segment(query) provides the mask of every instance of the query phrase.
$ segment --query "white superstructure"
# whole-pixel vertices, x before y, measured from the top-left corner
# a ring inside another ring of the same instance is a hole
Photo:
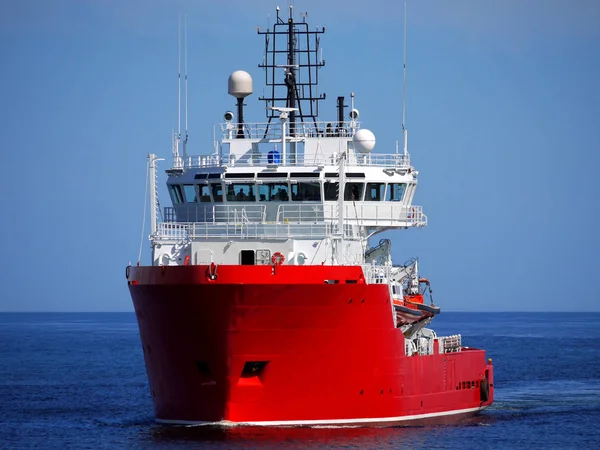
[[[318,83],[318,69],[325,64],[319,53],[319,36],[325,29],[309,30],[305,22],[294,22],[291,8],[288,22],[278,17],[272,30],[261,31],[267,42],[264,61],[260,66],[266,69],[266,88],[271,90],[271,96],[259,98],[266,103],[267,123],[248,123],[243,120],[243,103],[253,92],[253,80],[247,72],[237,70],[228,78],[228,92],[237,99],[237,115],[228,110],[220,127],[221,136],[215,147],[200,155],[190,155],[187,146],[187,113],[183,152],[178,151],[182,135],[178,129],[173,142],[173,167],[167,170],[167,183],[172,206],[160,211],[154,196],[156,157],[150,154],[151,188],[153,212],[151,241],[153,265],[242,264],[273,264],[273,255],[277,254],[277,263],[297,265],[371,265],[391,267],[388,244],[387,256],[374,259],[368,241],[371,236],[386,229],[426,226],[427,219],[420,206],[412,205],[419,174],[410,164],[406,131],[402,125],[404,151],[384,154],[373,151],[377,140],[373,132],[360,126],[358,110],[354,106],[354,93],[348,117],[344,113],[344,97],[338,97],[338,115],[336,120],[324,122],[318,120],[318,104],[325,96],[312,90]],[[186,69],[186,108],[187,112],[187,73]]]
[[[162,217],[152,235],[154,265],[171,265],[184,264],[187,256],[189,264],[203,264],[213,262],[217,264],[271,263],[271,253],[280,252],[285,256],[284,264],[364,264],[368,238],[378,232],[391,228],[423,227],[428,221],[420,206],[413,205],[418,173],[411,165],[408,154],[381,154],[357,150],[355,138],[362,131],[354,120],[332,130],[331,122],[302,125],[293,138],[285,135],[282,123],[243,124],[245,135],[239,139],[234,133],[239,124],[229,122],[222,124],[223,137],[215,151],[203,155],[189,156],[179,168],[176,160],[173,168],[168,170],[169,178],[167,183],[173,206],[165,208]],[[340,180],[344,194],[340,199]],[[252,258],[246,254],[251,251],[256,255]]]

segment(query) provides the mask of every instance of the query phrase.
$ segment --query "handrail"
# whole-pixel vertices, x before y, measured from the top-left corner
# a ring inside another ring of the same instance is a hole
[[[405,205],[394,202],[385,202],[381,203],[371,202],[347,202],[344,206],[344,222],[348,224],[360,225],[367,224],[371,226],[381,223],[388,226],[390,222],[397,222],[406,223],[406,226],[426,226],[428,217],[423,213],[421,206]],[[337,220],[339,212],[339,205],[329,202],[325,204],[302,204],[280,205],[277,212],[277,221],[297,222],[327,220]]]
[[[362,266],[366,284],[387,284],[390,279],[391,271],[392,267],[387,265],[383,265],[363,264]]]
[[[238,223],[243,221],[260,223],[266,221],[266,205],[250,205],[246,204],[242,205],[238,204],[234,205],[216,205],[207,203],[205,204],[191,204],[185,208],[181,208],[178,216],[174,207],[164,207],[164,222],[168,223],[183,222],[195,223],[196,222],[225,222]]]
[[[298,167],[338,166],[339,161],[339,155],[335,154],[323,156],[310,155],[307,159],[303,153],[298,153],[294,158],[287,161],[274,161],[273,156],[261,154],[251,155],[243,159],[238,159],[233,155],[226,153],[221,157],[215,154],[199,155],[193,155],[188,157],[184,162],[184,168],[206,168],[229,167],[264,167],[274,164],[285,166]],[[367,167],[378,167],[401,170],[407,170],[410,166],[410,156],[402,154],[389,154],[371,153],[365,155],[359,154],[350,156],[348,162],[348,166]]]
[[[347,225],[368,226],[384,226],[388,227],[401,226],[421,227],[427,225],[427,217],[423,212],[421,206],[405,205],[395,202],[364,202],[347,202],[344,206],[344,221]],[[164,222],[169,223],[228,223],[232,224],[247,223],[267,223],[267,205],[261,204],[251,205],[247,204],[223,205],[200,204],[181,209],[178,218],[173,207],[164,207]],[[278,205],[273,223],[330,223],[335,221],[339,218],[338,204],[333,202],[323,203],[295,203]]]
[[[427,217],[422,210],[422,206],[408,205],[399,204],[396,202],[366,202],[345,202],[344,219],[346,223],[361,225],[366,224],[370,226],[384,225],[395,222],[404,223],[408,226],[427,226]],[[326,220],[328,219],[332,220],[338,217],[338,205],[329,203],[324,205],[324,216]]]
[[[260,223],[265,221],[266,213],[266,205],[215,205],[213,208],[213,218],[212,222],[231,222],[235,223],[244,222]]]
[[[276,218],[277,222],[320,222],[324,221],[324,213],[323,204],[291,204],[287,205],[283,204],[278,206]]]
[[[326,223],[312,224],[278,224],[256,223],[191,223],[176,222],[172,223],[159,223],[156,233],[152,236],[152,240],[161,240],[168,239],[177,240],[189,238],[219,238],[223,239],[236,238],[284,239],[297,238],[322,239],[335,234],[335,225]]]
[[[303,122],[294,124],[294,137],[301,137],[351,137],[356,130],[360,129],[360,122],[344,121],[340,127],[338,122],[320,122]],[[244,131],[244,137],[251,139],[281,139],[282,133],[282,124],[278,120],[270,123],[266,122],[262,123],[245,123],[241,124]],[[233,139],[237,137],[236,133],[240,124],[228,122],[220,124],[222,140]]]

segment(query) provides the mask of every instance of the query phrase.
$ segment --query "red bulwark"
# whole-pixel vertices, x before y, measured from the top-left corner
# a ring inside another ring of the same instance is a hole
[[[128,282],[139,326],[151,392],[157,420],[172,423],[232,422],[266,425],[361,424],[415,424],[451,422],[476,413],[493,402],[493,367],[486,363],[484,350],[467,349],[454,353],[405,356],[404,335],[394,326],[393,307],[386,284],[365,284],[362,267],[344,266],[188,266],[132,267]]]

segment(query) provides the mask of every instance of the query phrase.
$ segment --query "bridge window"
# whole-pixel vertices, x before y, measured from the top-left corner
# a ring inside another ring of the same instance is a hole
[[[211,184],[212,193],[214,201],[217,202],[223,202],[223,191],[221,183],[213,183],[215,184]]]
[[[258,186],[259,201],[289,201],[289,191],[287,183],[265,183]]]
[[[235,183],[227,185],[227,202],[245,201],[243,202],[255,201],[255,188],[254,183]]]
[[[247,178],[253,179],[255,175],[254,173],[227,173],[223,176],[226,178],[238,178],[236,179],[244,178],[249,179]]]
[[[385,183],[367,183],[367,185],[365,197],[365,201],[381,201],[384,199],[385,189]]]
[[[325,182],[324,185],[324,199],[327,201],[334,201],[338,200],[338,183],[336,182]]]
[[[402,201],[406,187],[406,184],[402,183],[389,183],[386,195],[386,201]]]
[[[362,201],[363,195],[364,183],[348,182],[350,183],[346,183],[345,188],[344,199],[351,201]]]
[[[169,187],[172,199],[174,204],[180,204],[184,202],[182,193],[180,185],[169,185]]]
[[[185,197],[186,204],[187,203],[195,203],[197,199],[196,189],[194,185],[183,185],[183,190]]]
[[[310,183],[300,182],[296,184],[292,184],[291,188],[292,198],[293,201],[320,201],[321,199],[320,184],[317,182]]]
[[[275,178],[286,179],[288,174],[286,173],[288,172],[261,172],[257,173],[257,178]]]
[[[289,174],[291,178],[319,178],[319,173],[313,172],[293,172]]]
[[[210,187],[207,185],[198,185],[198,189],[200,200],[200,202],[211,202],[210,191]]]
[[[220,178],[222,174],[218,173],[199,173],[194,176],[195,181],[196,180],[204,180],[209,179]]]

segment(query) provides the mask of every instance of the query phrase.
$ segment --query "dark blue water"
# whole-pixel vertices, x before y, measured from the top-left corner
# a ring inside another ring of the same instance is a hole
[[[462,333],[464,345],[486,348],[495,365],[496,404],[479,416],[454,426],[372,429],[293,429],[177,427],[155,425],[134,313],[94,314],[0,313],[0,448],[12,449],[25,448],[112,448],[146,449],[157,448],[338,448],[355,449],[408,448],[567,448],[590,449],[600,448],[600,314],[518,313],[444,313],[434,321],[434,328],[440,335]]]

